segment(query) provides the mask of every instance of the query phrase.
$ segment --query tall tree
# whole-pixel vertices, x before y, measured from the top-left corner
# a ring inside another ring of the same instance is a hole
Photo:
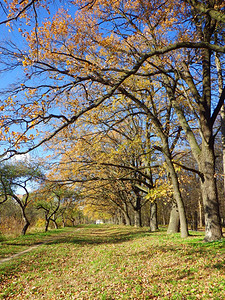
[[[151,78],[155,83],[162,82],[167,95],[191,146],[193,154],[197,162],[202,181],[206,226],[206,241],[220,239],[222,234],[220,224],[217,194],[214,176],[215,172],[214,139],[213,126],[224,100],[225,89],[212,110],[211,79],[212,58],[216,52],[225,53],[224,43],[222,39],[215,43],[213,37],[215,30],[221,38],[224,30],[223,4],[222,0],[201,2],[192,0],[168,1],[104,1],[98,0],[89,2],[71,1],[76,11],[75,17],[62,9],[39,26],[37,16],[42,4],[47,5],[46,1],[40,2],[33,1],[27,2],[8,1],[11,12],[9,20],[25,17],[28,24],[34,23],[34,30],[25,30],[25,26],[21,26],[19,30],[26,39],[30,49],[26,52],[21,49],[2,47],[2,57],[10,55],[13,66],[20,64],[24,66],[26,81],[17,86],[5,102],[4,109],[11,108],[3,111],[2,128],[5,137],[10,143],[9,152],[19,151],[13,147],[22,144],[26,152],[43,144],[79,118],[88,111],[98,106],[114,95],[122,94],[142,105],[140,90],[132,86],[133,79]],[[200,144],[196,138],[184,107],[191,97],[196,101],[189,103],[199,122]],[[179,188],[171,159],[171,154],[168,147],[164,145],[164,152],[170,166],[176,193],[179,199]],[[48,134],[35,140],[33,130],[40,127],[47,122]],[[9,130],[9,125],[13,123],[25,123],[22,132]],[[11,96],[21,94],[28,100],[21,103]],[[181,216],[184,212],[181,199],[178,208]],[[30,11],[28,16],[27,10],[32,8],[34,19]],[[36,85],[34,80],[36,75],[39,80]],[[202,81],[202,91],[198,86]],[[35,142],[34,146],[27,141]],[[183,91],[179,85],[184,85]],[[196,74],[200,80],[196,80]]]

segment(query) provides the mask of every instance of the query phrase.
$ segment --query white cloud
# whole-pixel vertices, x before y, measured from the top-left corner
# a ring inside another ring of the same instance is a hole
[[[27,154],[19,154],[14,156],[10,159],[12,162],[16,162],[20,161],[29,162],[31,160],[31,156],[28,152]]]

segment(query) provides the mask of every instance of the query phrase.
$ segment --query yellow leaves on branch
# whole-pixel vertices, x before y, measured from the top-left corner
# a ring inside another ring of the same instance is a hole
[[[22,62],[22,65],[25,67],[32,65],[32,61],[27,57],[26,56]]]
[[[169,184],[165,182],[163,183],[162,183],[153,189],[149,190],[148,194],[145,196],[146,200],[151,200],[149,201],[153,202],[160,199],[160,200],[169,201],[170,201],[172,194],[173,196],[172,186]]]
[[[6,100],[5,102],[7,103],[5,104],[11,106],[12,104],[12,106],[16,104],[16,103],[12,96],[9,96]]]
[[[10,144],[14,145],[15,149],[20,149],[22,143],[27,143],[27,142],[32,140],[36,137],[32,134],[28,135],[28,136],[23,133],[24,132],[20,132],[12,131],[10,133],[8,129],[9,135],[7,139]],[[6,129],[5,132],[6,134]]]

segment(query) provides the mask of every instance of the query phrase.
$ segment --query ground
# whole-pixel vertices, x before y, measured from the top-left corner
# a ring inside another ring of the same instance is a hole
[[[30,250],[5,262],[0,265],[0,299],[123,299],[225,299],[225,240],[212,243],[203,243],[203,233],[190,233],[193,235],[186,239],[181,239],[178,234],[168,236],[163,228],[157,233],[150,233],[147,228],[138,229],[128,226],[93,225],[54,230],[46,234],[29,234],[24,237],[2,241],[0,246],[0,258],[9,257],[14,254],[31,248]]]

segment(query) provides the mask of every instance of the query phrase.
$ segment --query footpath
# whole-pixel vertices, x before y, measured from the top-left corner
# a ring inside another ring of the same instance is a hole
[[[36,248],[48,242],[43,242],[38,244],[37,244],[33,246],[32,246],[25,250],[17,253],[5,258],[1,259],[0,260],[0,264],[2,264],[11,260],[20,256],[21,256],[26,253],[31,251]]]
[[[64,231],[64,233],[56,235],[50,236],[52,237],[48,239],[40,242],[28,247],[28,248],[22,251],[18,252],[14,254],[9,255],[8,257],[0,258],[0,265],[4,263],[12,260],[29,252],[30,252],[35,249],[41,246],[42,245],[46,244],[51,243],[60,239],[61,238],[65,238],[67,236],[71,235],[71,232],[65,233]],[[78,228],[77,230],[79,230]]]

